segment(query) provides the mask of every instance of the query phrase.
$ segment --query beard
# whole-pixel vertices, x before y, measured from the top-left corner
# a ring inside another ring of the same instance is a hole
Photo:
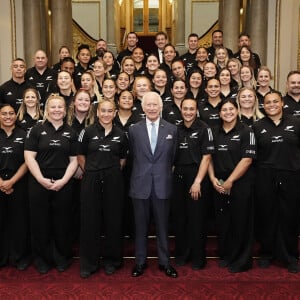
[[[106,51],[105,49],[101,48],[99,49],[98,50],[97,48],[96,53],[98,57],[103,57],[103,56]]]

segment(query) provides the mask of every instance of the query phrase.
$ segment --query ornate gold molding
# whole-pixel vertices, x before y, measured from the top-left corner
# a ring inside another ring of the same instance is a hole
[[[97,40],[93,39],[76,21],[72,20],[72,24],[73,42],[73,52],[75,57],[77,55],[78,47],[78,46],[82,44],[88,44],[92,54],[93,55],[94,55],[96,47],[96,44]]]
[[[212,42],[212,32],[217,29],[219,28],[219,24],[217,20],[206,33],[199,38],[198,45],[199,46],[207,48],[211,46]]]

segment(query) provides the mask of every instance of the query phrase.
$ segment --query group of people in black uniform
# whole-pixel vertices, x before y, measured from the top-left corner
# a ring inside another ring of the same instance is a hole
[[[223,32],[217,29],[212,35],[211,48],[198,47],[198,34],[193,33],[188,36],[188,51],[180,56],[163,31],[156,34],[157,52],[147,54],[138,45],[138,36],[133,31],[127,34],[127,48],[116,57],[107,48],[106,41],[101,39],[97,42],[95,58],[87,45],[79,45],[76,65],[67,47],[61,46],[60,61],[49,69],[46,52],[39,50],[34,54],[34,67],[27,69],[24,59],[18,58],[12,61],[12,78],[0,86],[0,268],[10,264],[24,271],[32,262],[40,274],[44,274],[54,267],[61,273],[72,264],[74,243],[80,243],[80,277],[87,278],[102,266],[108,275],[115,273],[123,264],[123,235],[136,236],[136,264],[131,274],[135,277],[142,275],[146,267],[146,227],[152,218],[157,228],[159,267],[168,276],[175,278],[178,274],[169,262],[167,239],[169,224],[175,236],[175,264],[179,267],[191,262],[192,270],[202,270],[206,264],[206,242],[209,224],[213,221],[218,238],[219,266],[233,273],[247,271],[253,266],[253,247],[255,240],[259,245],[258,267],[268,268],[271,263],[280,263],[292,273],[298,273],[298,238],[300,166],[300,70],[291,71],[287,76],[287,93],[284,97],[270,86],[272,78],[270,69],[261,65],[258,54],[252,52],[250,36],[242,32],[239,38],[239,51],[235,54],[223,45]],[[140,163],[150,159],[149,165]],[[166,178],[172,168],[172,176]]]

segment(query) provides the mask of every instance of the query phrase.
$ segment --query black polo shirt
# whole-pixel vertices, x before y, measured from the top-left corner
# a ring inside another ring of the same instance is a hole
[[[84,129],[80,134],[79,138],[78,155],[85,155],[85,171],[97,171],[101,170],[115,167],[120,168],[120,159],[126,158],[128,151],[128,141],[124,132],[120,129],[114,126],[109,134],[105,136],[105,130],[99,122],[98,122]]]
[[[220,121],[219,110],[220,112],[220,103],[216,106],[215,107],[211,105],[211,104],[207,99],[206,101],[200,104],[198,108],[199,112],[200,119],[206,123],[211,128],[220,126],[221,122]]]
[[[284,114],[287,115],[291,115],[299,118],[300,116],[300,101],[297,102],[297,101],[288,94],[285,94],[287,95],[283,97],[284,104],[283,109]]]
[[[126,135],[127,139],[128,137],[129,127],[138,122],[142,119],[137,115],[132,113],[130,117],[128,118],[127,122],[123,125],[124,124],[120,121],[119,114],[117,113],[113,121],[114,125],[118,128],[122,130]]]
[[[145,114],[142,108],[141,101],[140,99],[135,98],[133,104],[132,111],[134,115],[135,118],[141,119],[145,119]]]
[[[178,137],[177,150],[175,160],[175,166],[196,164],[198,166],[202,160],[202,156],[208,154],[212,154],[214,150],[213,137],[211,129],[202,121],[197,118],[189,128],[182,124],[178,126]]]
[[[68,167],[69,163],[69,156],[76,156],[77,138],[75,131],[68,125],[64,124],[56,130],[54,126],[50,122],[46,121],[46,122],[42,124],[38,124],[32,128],[27,137],[25,141],[25,150],[33,151],[37,153],[36,160],[44,176],[48,176],[47,170],[64,170]]]
[[[31,67],[33,68],[28,69],[25,75],[25,79],[27,80],[29,85],[34,88],[39,92],[40,98],[40,103],[42,107],[44,105],[46,101],[46,97],[47,93],[51,92],[51,87],[54,82],[56,78],[56,74],[55,73],[52,69],[48,68],[42,73],[44,74],[40,74],[35,67]]]
[[[182,117],[180,108],[172,101],[170,104],[165,105],[162,112],[162,118],[166,120],[168,122],[177,126],[178,126],[183,123],[183,119]]]
[[[257,143],[257,159],[256,163],[258,167],[266,168],[270,168],[288,171],[300,171],[300,120],[299,118],[287,115],[282,118],[280,123],[277,126],[270,118],[266,117],[255,122],[252,127],[256,137]]]
[[[26,132],[28,133],[31,129],[34,126],[38,123],[42,122],[42,118],[38,120],[33,119],[27,112],[24,115],[23,120],[17,120],[16,125],[21,128]]]
[[[186,71],[186,72],[190,72],[188,71],[193,68],[196,62],[196,53],[197,51],[193,53],[190,53],[189,51],[185,53],[184,53],[180,58],[184,63]]]
[[[230,175],[237,165],[242,158],[255,158],[256,154],[256,146],[255,137],[253,131],[247,126],[243,124],[238,121],[233,129],[226,133],[222,127],[213,129],[213,134],[215,150],[213,156],[213,160],[216,177],[219,178],[226,179]]]
[[[26,132],[20,128],[15,127],[12,132],[12,133],[9,137],[4,130],[0,128],[0,177],[7,173],[11,177],[19,168],[24,162],[24,145],[26,134]]]
[[[16,113],[17,112],[23,100],[23,94],[26,89],[30,87],[27,81],[25,81],[20,84],[11,79],[0,86],[0,103],[10,104],[14,109]]]
[[[79,63],[78,62],[75,66],[73,76],[74,84],[77,90],[81,88],[81,77],[84,72],[88,70],[92,70],[92,67],[89,65],[86,69]]]

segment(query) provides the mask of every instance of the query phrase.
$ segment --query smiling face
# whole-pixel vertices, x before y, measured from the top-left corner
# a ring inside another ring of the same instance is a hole
[[[171,68],[172,68],[172,72],[175,77],[176,78],[180,79],[184,79],[185,77],[185,69],[184,65],[182,61],[175,61],[177,62],[173,62]]]
[[[197,116],[197,103],[195,100],[191,99],[184,99],[181,105],[181,113],[185,124],[187,125],[193,123]]]
[[[64,99],[58,98],[53,97],[46,102],[48,102],[46,106],[47,116],[48,120],[51,122],[58,122],[63,121],[64,118],[66,114],[66,108]]]
[[[104,75],[105,73],[105,67],[103,61],[99,60],[95,61],[93,70],[96,77],[100,77]]]
[[[26,91],[24,95],[24,99],[23,100],[25,105],[27,109],[29,108],[33,108],[36,107],[36,106],[38,102],[37,93],[34,91],[29,89],[29,90]]]
[[[161,88],[166,86],[167,82],[168,78],[167,80],[167,75],[165,71],[163,70],[157,70],[154,75],[153,80],[154,86],[158,88]]]
[[[104,98],[109,100],[114,101],[114,99],[116,92],[116,86],[115,82],[111,79],[107,79],[103,81],[102,91]]]
[[[153,92],[149,92],[145,94],[142,101],[142,108],[148,120],[155,122],[160,116],[160,114],[162,110],[162,102],[159,95],[157,93]]]
[[[142,78],[136,78],[134,84],[134,88],[133,86],[135,96],[139,99],[143,99],[142,98],[145,94],[151,90],[151,84],[148,78],[140,77]]]
[[[257,81],[260,87],[268,87],[270,85],[271,75],[267,70],[260,70],[258,73]]]
[[[12,128],[16,125],[15,124],[17,118],[16,114],[13,108],[9,105],[6,105],[0,109],[0,120],[1,128]]]
[[[126,58],[122,63],[122,71],[123,71],[130,75],[133,75],[135,68],[134,62],[133,59],[129,58]]]
[[[300,95],[300,74],[295,73],[295,74],[290,75],[287,81],[287,83],[286,85],[288,94],[292,96],[293,97],[299,97]]]
[[[283,106],[284,104],[281,97],[276,93],[268,93],[264,98],[264,108],[266,115],[273,119],[280,119],[283,113]]]
[[[86,113],[89,111],[91,104],[91,100],[89,95],[88,92],[84,91],[79,91],[76,95],[75,99],[74,100],[74,105],[75,113],[77,112],[82,113]]]
[[[226,85],[230,84],[231,80],[231,75],[229,70],[225,69],[224,69],[220,72],[219,77],[219,78],[221,85]]]
[[[119,109],[126,110],[131,110],[133,106],[133,97],[132,93],[126,90],[122,92],[119,98],[118,105],[119,103]]]
[[[251,53],[246,47],[242,47],[240,53],[240,58],[242,62],[249,62],[249,61],[251,57]]]
[[[158,69],[160,64],[157,57],[154,55],[149,55],[147,59],[146,65],[147,69],[151,72],[153,72]]]
[[[118,76],[116,82],[116,84],[119,90],[124,90],[128,88],[130,84],[130,80],[128,74],[124,72],[121,72]]]
[[[251,71],[247,66],[246,68],[245,66],[241,68],[240,73],[241,80],[244,82],[247,82],[251,80],[252,79],[252,75]]]
[[[223,104],[220,111],[220,117],[223,121],[223,123],[231,123],[236,122],[238,114],[238,109],[232,103],[228,102],[224,104]]]
[[[103,100],[105,101],[99,102],[97,111],[98,119],[101,125],[104,126],[111,125],[116,113],[115,109],[115,105],[111,101],[107,101]]]
[[[232,61],[231,60],[228,64],[228,68],[232,76],[234,76],[238,74],[239,72],[239,66],[238,62]]]
[[[163,54],[165,62],[171,64],[171,63],[176,56],[176,53],[173,47],[171,46],[166,46],[164,49]]]
[[[181,81],[175,81],[173,84],[172,89],[171,87],[171,92],[173,96],[174,100],[181,101],[183,100],[187,92],[187,88],[184,82],[180,80]]]
[[[240,91],[238,99],[240,107],[243,109],[253,109],[255,105],[256,97],[254,90],[248,88],[241,91]]]
[[[196,88],[196,89],[200,87],[202,83],[202,77],[200,73],[198,72],[193,72],[190,76],[189,83],[191,88]]]
[[[211,79],[207,82],[207,86],[205,90],[210,98],[218,98],[220,95],[221,88],[219,80],[215,79]]]
[[[72,79],[71,74],[65,71],[60,71],[57,78],[57,84],[61,91],[62,90],[66,90],[71,89],[72,85]]]
[[[136,63],[141,63],[143,61],[144,57],[144,53],[142,49],[138,47],[134,49],[132,55],[131,55],[133,59]]]
[[[197,50],[196,57],[196,61],[204,62],[208,60],[208,54],[207,50],[203,47],[201,47]]]
[[[211,62],[209,62],[205,64],[203,69],[205,77],[207,78],[211,78],[215,77],[217,73],[217,69],[215,64]]]

